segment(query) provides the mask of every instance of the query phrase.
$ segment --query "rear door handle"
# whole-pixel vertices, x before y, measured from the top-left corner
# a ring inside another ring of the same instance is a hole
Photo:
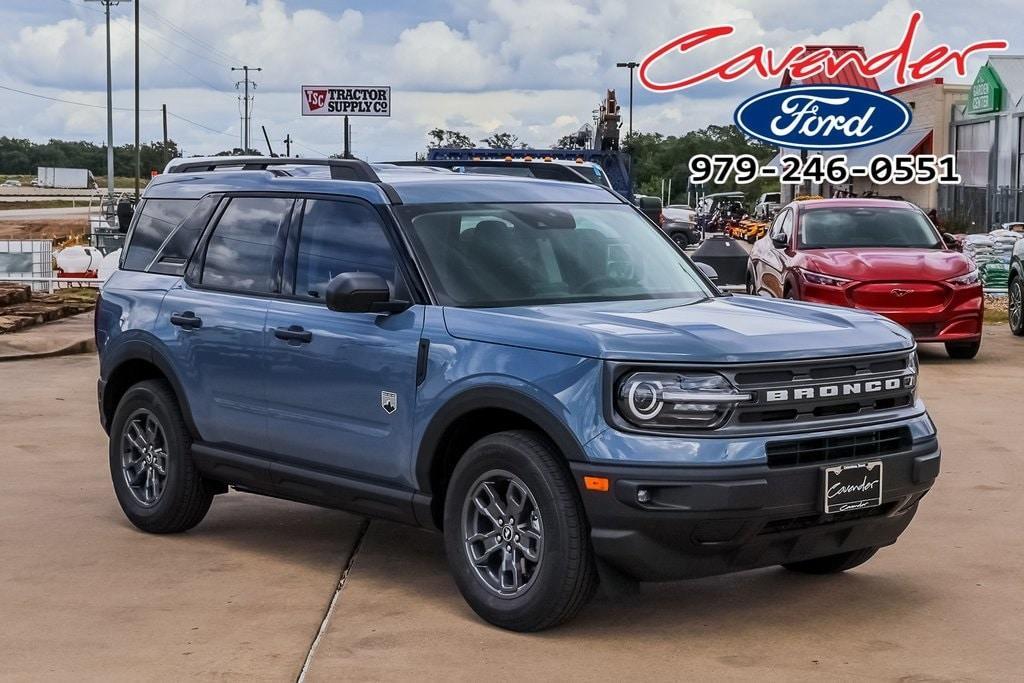
[[[276,338],[291,342],[308,343],[312,341],[312,332],[305,330],[301,326],[293,325],[289,327],[275,327],[274,334]]]
[[[170,317],[171,324],[186,329],[199,329],[202,325],[202,319],[198,317],[191,311],[186,311],[180,314],[172,314]]]

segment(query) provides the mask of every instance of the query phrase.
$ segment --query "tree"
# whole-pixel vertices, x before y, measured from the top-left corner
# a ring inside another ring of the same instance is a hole
[[[644,133],[635,131],[623,141],[623,147],[632,157],[634,181],[638,192],[658,196],[661,192],[661,181],[672,179],[673,197],[681,197],[686,193],[689,174],[689,162],[691,157],[697,154],[753,154],[763,165],[776,154],[775,148],[747,138],[739,129],[732,125],[723,126],[713,125],[700,130],[691,131],[681,136],[665,136],[659,133]],[[721,185],[710,183],[703,186],[704,192],[743,191],[751,201],[760,193],[779,189],[777,181],[765,179],[746,185],[739,185],[731,178]]]
[[[516,135],[509,132],[501,131],[495,133],[488,137],[481,140],[481,144],[485,145],[493,149],[502,149],[525,148],[530,146],[526,143],[521,141]]]
[[[428,131],[428,149],[432,149],[444,147],[453,148],[473,148],[472,140],[462,132],[438,128]]]
[[[553,146],[554,149],[585,149],[585,144],[579,132],[562,136]]]

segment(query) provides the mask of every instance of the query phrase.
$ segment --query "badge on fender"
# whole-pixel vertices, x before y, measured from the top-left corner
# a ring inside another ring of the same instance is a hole
[[[397,395],[395,392],[387,391],[381,391],[381,406],[386,413],[391,414],[395,413],[397,410]]]

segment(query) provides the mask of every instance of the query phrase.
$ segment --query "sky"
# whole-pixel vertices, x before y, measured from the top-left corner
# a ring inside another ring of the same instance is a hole
[[[791,0],[168,0],[140,0],[141,137],[145,142],[161,138],[160,105],[169,107],[169,134],[189,155],[212,153],[239,145],[240,105],[233,66],[257,66],[252,141],[264,150],[260,126],[265,126],[278,153],[286,133],[296,141],[292,153],[320,156],[341,151],[341,119],[300,116],[301,84],[391,85],[392,117],[352,119],[353,152],[372,161],[409,158],[426,147],[426,131],[439,127],[459,130],[476,140],[506,130],[541,148],[589,122],[606,89],[616,88],[625,118],[630,77],[615,62],[638,60],[676,36],[711,25],[732,24],[737,32],[674,63],[674,77],[711,66],[757,42],[783,50],[795,44],[862,44],[871,53],[896,45],[913,8],[925,12],[915,54],[942,42],[958,49],[977,40],[1007,38],[1011,54],[1024,52],[1024,13],[1019,0],[922,0],[857,0],[850,2]],[[79,103],[61,103],[0,89],[0,135],[43,141],[54,138],[103,142],[106,138],[104,20],[100,3],[81,0],[0,0],[0,86]],[[778,85],[750,75],[732,83],[710,83],[672,94],[651,93],[635,86],[633,126],[638,131],[677,135],[712,124],[728,124],[740,100]],[[133,138],[133,4],[124,2],[112,9],[113,96],[115,111],[115,145]],[[949,81],[969,81],[984,59],[972,58],[966,80],[945,72]]]

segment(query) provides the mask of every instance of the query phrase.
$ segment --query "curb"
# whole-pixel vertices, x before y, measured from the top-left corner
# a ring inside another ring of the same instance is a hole
[[[91,338],[80,340],[65,346],[52,350],[40,352],[30,352],[30,351],[8,355],[4,355],[0,354],[0,363],[72,355],[90,353],[95,353],[96,349],[95,340]]]

